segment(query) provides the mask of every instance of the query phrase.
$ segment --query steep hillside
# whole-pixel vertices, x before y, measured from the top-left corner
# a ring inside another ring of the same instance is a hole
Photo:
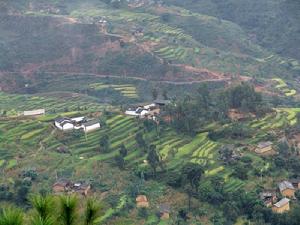
[[[166,0],[167,3],[171,5],[175,4],[189,9],[193,11],[218,17],[219,18],[231,21],[241,26],[251,37],[251,39],[264,47],[281,55],[294,58],[300,61],[299,46],[300,28],[299,24],[300,18],[299,9],[300,11],[300,5],[299,1],[289,0],[272,0],[258,1],[260,0],[246,1],[233,0],[225,1],[206,0],[192,1],[194,0],[180,1]]]
[[[241,6],[222,4],[214,1],[181,2],[177,1],[171,1],[164,4],[148,1],[95,1],[91,0],[86,2],[76,1],[42,1],[24,0],[17,5],[11,2],[2,2],[2,12],[0,21],[0,49],[3,53],[0,57],[0,67],[1,85],[3,89],[10,83],[15,83],[14,76],[32,79],[32,75],[38,72],[52,72],[54,76],[63,73],[88,73],[97,75],[138,77],[150,80],[183,81],[204,81],[211,80],[226,81],[238,74],[248,76],[273,78],[278,76],[286,79],[290,79],[298,74],[300,67],[298,60],[283,57],[290,54],[275,54],[281,52],[258,39],[265,39],[259,36],[260,30],[256,29],[257,39],[253,38],[249,24],[243,20],[239,20],[237,15]],[[231,17],[226,16],[230,6],[235,9]],[[253,13],[248,13],[245,18],[254,17]],[[263,29],[263,25],[259,23],[254,26]],[[294,51],[298,48],[288,48],[287,51]],[[275,37],[272,33],[266,32],[271,37]],[[293,29],[298,27],[291,24]],[[12,76],[11,72],[17,73]]]

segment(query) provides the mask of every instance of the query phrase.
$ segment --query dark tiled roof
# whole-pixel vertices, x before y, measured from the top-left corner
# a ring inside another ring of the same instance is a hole
[[[91,126],[95,124],[98,124],[100,122],[97,120],[92,120],[88,121],[82,124],[85,126]]]
[[[159,104],[163,105],[170,104],[170,100],[164,100],[156,99],[158,100],[154,100],[155,105],[156,104],[158,104],[161,105]]]
[[[159,211],[162,213],[170,213],[170,205],[166,204],[161,204],[159,207]]]

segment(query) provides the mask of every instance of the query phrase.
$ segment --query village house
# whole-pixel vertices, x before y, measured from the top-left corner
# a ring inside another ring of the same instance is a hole
[[[45,109],[35,109],[37,110],[25,111],[24,110],[23,115],[26,116],[37,116],[44,115],[45,113]]]
[[[55,120],[55,126],[59,129],[63,131],[73,130],[74,128],[74,123],[71,119],[67,118],[59,118]]]
[[[274,190],[266,190],[260,193],[260,199],[263,201],[264,205],[268,207],[272,207],[272,206],[277,200],[276,191]]]
[[[87,132],[85,133],[99,129],[101,127],[99,121],[97,120],[91,120],[89,121],[88,121],[82,124],[82,129],[83,127],[84,132]]]
[[[166,204],[162,204],[160,205],[159,206],[159,216],[162,220],[166,220],[169,219],[170,215],[170,205]]]
[[[136,198],[136,204],[138,208],[147,208],[149,207],[149,203],[147,197],[144,195],[138,195]]]
[[[272,210],[275,213],[283,213],[290,210],[290,206],[289,204],[290,200],[288,198],[284,198],[282,199],[278,202],[273,205]]]
[[[130,116],[134,116],[138,117],[143,118],[148,114],[148,110],[147,110],[142,107],[139,107],[135,109],[129,108],[129,109],[125,111],[125,114]]]
[[[88,195],[91,189],[91,185],[89,183],[83,182],[78,182],[74,183],[68,180],[63,179],[58,181],[53,184],[52,189],[55,194],[65,193],[69,194],[76,193],[86,196]]]
[[[75,118],[60,118],[56,119],[54,123],[56,127],[60,130],[64,131],[84,129],[82,130],[87,133],[88,132],[93,131],[100,128],[101,127],[99,121],[97,120],[88,120],[84,117],[77,117]]]
[[[300,189],[300,178],[293,178],[295,179],[291,179],[290,181],[294,187],[296,189]]]
[[[292,198],[294,198],[295,190],[295,189],[291,182],[287,181],[282,181],[282,182],[278,184],[278,186],[279,190],[282,195],[282,196]]]
[[[260,142],[257,146],[255,150],[255,152],[259,154],[263,154],[271,152],[273,149],[273,143],[269,141],[265,142]]]
[[[60,193],[67,192],[71,189],[72,183],[70,181],[63,179],[61,180],[60,180],[54,183],[52,187],[53,192],[56,193]]]
[[[130,108],[125,111],[125,113],[126,115],[138,117],[142,119],[144,118],[154,120],[156,121],[157,117],[160,113],[160,109],[158,104],[153,103],[148,105],[142,106],[140,106],[136,108]]]
[[[88,183],[82,182],[82,183],[80,182],[78,183],[74,183],[73,187],[73,191],[80,194],[84,196],[87,196],[89,193],[91,189],[91,185]]]

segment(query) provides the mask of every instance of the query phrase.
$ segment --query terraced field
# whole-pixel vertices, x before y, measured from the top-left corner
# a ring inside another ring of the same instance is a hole
[[[185,34],[184,30],[183,30],[179,28],[173,27],[166,24],[160,23],[154,22],[156,23],[150,23],[149,29],[154,32],[157,33],[161,33],[167,35],[168,35],[175,38],[179,40],[193,40],[192,36]]]
[[[249,123],[252,128],[263,130],[261,131],[268,131],[273,129],[277,129],[288,125],[295,125],[297,121],[296,116],[300,111],[300,108],[278,108],[274,110],[277,111],[273,114],[270,114],[261,119],[255,120]]]
[[[154,53],[156,54],[160,57],[167,60],[175,60],[184,61],[182,60],[186,59],[188,53],[188,49],[181,47],[174,47],[168,46],[155,50]]]
[[[273,78],[272,80],[278,83],[275,87],[277,89],[286,96],[291,96],[296,95],[297,91],[293,89],[290,89],[285,81],[280,78]]]
[[[39,96],[27,95],[7,94],[3,92],[0,92],[0,113],[5,111],[6,115],[11,116],[17,115],[22,112],[26,110],[31,110],[43,108],[48,112],[62,112],[79,110],[88,109],[92,111],[95,111],[103,109],[104,105],[100,105],[94,98],[76,94],[75,95],[70,93],[62,94],[60,98],[56,97],[49,97],[52,95],[50,94],[46,96],[41,95]]]
[[[117,85],[113,84],[112,84],[94,83],[89,85],[90,88],[96,90],[108,89],[111,88],[115,90],[120,92],[123,96],[130,98],[134,98],[132,99],[138,98],[137,90],[135,86],[128,84]]]

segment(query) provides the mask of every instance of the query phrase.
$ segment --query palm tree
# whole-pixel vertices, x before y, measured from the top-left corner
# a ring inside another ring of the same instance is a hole
[[[52,215],[54,207],[54,203],[53,198],[49,196],[45,196],[37,195],[38,196],[34,196],[31,198],[31,202],[34,208],[35,212],[32,217],[31,219],[32,225],[54,225],[55,221],[53,216]]]
[[[75,225],[78,218],[78,213],[77,209],[78,201],[76,197],[74,196],[61,196],[60,199],[60,203],[59,222],[63,225]]]
[[[87,202],[85,211],[84,224],[85,225],[92,225],[96,224],[96,220],[100,218],[102,206],[93,199],[88,199]]]
[[[0,225],[23,225],[23,214],[21,210],[16,208],[6,208],[8,209],[3,209],[2,213],[0,215]]]

